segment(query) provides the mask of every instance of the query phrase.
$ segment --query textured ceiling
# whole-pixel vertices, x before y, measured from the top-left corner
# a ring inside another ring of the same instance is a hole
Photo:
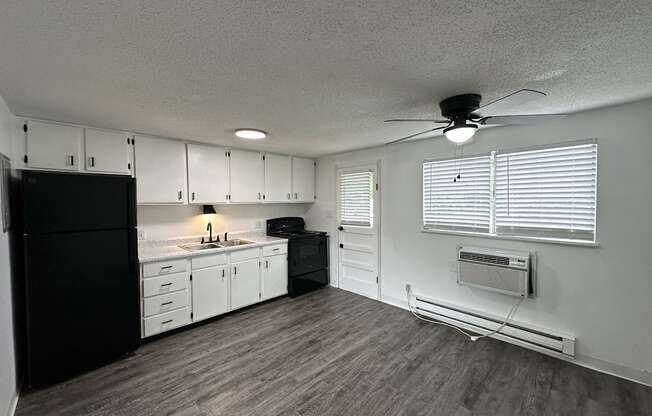
[[[652,96],[652,7],[649,0],[615,1],[523,1],[343,0],[255,1],[177,0],[67,1],[1,0],[0,5],[0,93],[15,114],[215,143],[249,145],[232,137],[234,128],[249,126],[270,131],[268,141],[254,144],[257,149],[313,156],[380,144],[430,127],[426,125],[383,125],[383,118],[429,116],[438,111],[437,101],[451,95],[476,91],[489,101],[521,88],[540,89],[550,96],[520,109],[523,113],[575,111]]]

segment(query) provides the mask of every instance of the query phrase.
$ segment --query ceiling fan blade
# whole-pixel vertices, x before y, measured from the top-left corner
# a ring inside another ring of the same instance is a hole
[[[537,114],[533,115],[516,115],[494,116],[485,117],[479,121],[479,124],[484,125],[523,125],[551,121],[560,119],[566,116],[565,114]]]
[[[449,120],[426,119],[425,119],[387,119],[389,120],[384,120],[384,122],[424,122],[443,123],[449,123]]]
[[[490,114],[499,114],[512,108],[517,107],[529,102],[546,96],[546,94],[542,92],[528,89],[522,89],[504,97],[482,106],[472,113],[475,115],[486,116]]]
[[[386,143],[388,145],[395,144],[415,137],[428,133],[446,128],[448,126],[441,126],[443,127],[439,127],[427,130],[407,136],[390,142]]]

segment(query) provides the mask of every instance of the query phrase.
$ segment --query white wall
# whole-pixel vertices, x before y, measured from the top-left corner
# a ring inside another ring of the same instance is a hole
[[[577,337],[577,362],[651,384],[652,372],[652,250],[652,135],[648,124],[652,109],[652,99],[636,103],[575,114],[553,124],[486,129],[479,132],[473,142],[464,149],[466,156],[499,148],[518,147],[596,137],[599,141],[598,216],[599,248],[589,248],[425,233],[421,232],[421,161],[430,157],[453,157],[454,148],[443,137],[377,148],[346,154],[323,157],[318,160],[317,193],[321,196],[307,214],[309,227],[326,229],[335,237],[335,165],[382,158],[381,187],[381,292],[384,301],[405,304],[405,282],[411,282],[417,293],[500,315],[506,314],[514,300],[504,296],[457,285],[449,266],[455,259],[455,248],[459,243],[537,251],[539,264],[538,297],[524,302],[514,319],[570,333]],[[334,237],[332,248],[333,275],[337,270],[337,250]]]
[[[11,415],[17,394],[14,341],[12,305],[12,294],[10,270],[9,235],[0,231],[0,415]],[[0,153],[12,159],[14,136],[19,128],[17,121],[6,106],[4,100],[0,96]]]
[[[218,233],[241,231],[248,231],[257,229],[264,230],[266,219],[285,216],[304,216],[311,204],[270,204],[268,205],[214,205],[217,214],[206,216],[202,215],[202,206],[187,205],[183,206],[138,206],[138,228],[145,231],[145,238],[154,240],[174,237],[206,234],[206,227],[208,220],[212,223],[214,233]]]

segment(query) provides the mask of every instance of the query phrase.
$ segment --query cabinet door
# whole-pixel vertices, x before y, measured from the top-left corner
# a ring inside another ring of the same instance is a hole
[[[243,262],[237,263],[231,265],[231,301],[232,309],[237,309],[260,301],[260,280],[259,276],[260,268],[260,264],[258,259],[254,259]]]
[[[294,157],[292,159],[292,189],[292,200],[295,202],[313,202],[315,197],[315,169],[314,160],[302,158]]]
[[[287,294],[288,273],[287,255],[282,255],[264,257],[263,264],[262,295],[263,299],[268,299]]]
[[[193,321],[198,321],[224,313],[228,311],[228,289],[227,270],[226,266],[194,270],[192,273],[192,303]]]
[[[264,186],[263,175],[263,164],[262,155],[256,152],[237,150],[231,150],[230,153],[230,202],[245,203],[262,202],[262,195]]]
[[[142,204],[184,204],[186,200],[186,167],[185,144],[179,141],[137,136],[135,140],[135,158],[137,185],[137,203]]]
[[[289,156],[266,154],[264,162],[265,202],[291,202],[291,184],[292,174],[291,159]]]
[[[86,171],[121,174],[131,174],[131,164],[130,157],[131,147],[129,137],[126,133],[91,129],[86,129],[85,134],[86,159],[85,164]]]
[[[83,136],[83,128],[79,127],[61,125],[32,121],[27,121],[26,151],[28,157],[27,164],[28,167],[72,171],[78,171],[80,167],[80,159]]]
[[[187,144],[188,168],[188,182],[189,202],[192,204],[205,204],[226,202],[228,192],[228,167],[226,153],[225,149],[219,147],[191,144]]]

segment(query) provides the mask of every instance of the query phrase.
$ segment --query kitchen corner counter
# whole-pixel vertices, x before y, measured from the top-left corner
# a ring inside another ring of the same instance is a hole
[[[238,234],[234,234],[232,239],[240,239],[252,241],[254,243],[239,246],[227,247],[194,251],[189,251],[179,247],[179,245],[193,243],[199,243],[201,237],[192,237],[173,239],[158,241],[140,241],[138,245],[138,255],[140,264],[151,262],[179,258],[188,258],[219,253],[224,253],[246,249],[260,247],[269,245],[287,243],[287,239],[262,235]]]

